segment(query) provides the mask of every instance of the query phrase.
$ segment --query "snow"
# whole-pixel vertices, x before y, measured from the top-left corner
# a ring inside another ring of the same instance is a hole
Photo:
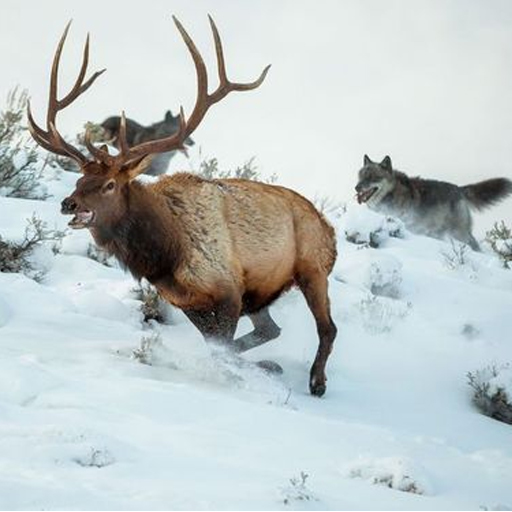
[[[116,266],[110,268],[86,257],[91,239],[86,231],[68,232],[57,255],[46,249],[34,257],[47,269],[40,283],[19,274],[0,274],[0,509],[390,509],[510,509],[512,505],[512,427],[481,415],[472,405],[466,372],[512,362],[512,274],[491,254],[466,252],[463,264],[451,265],[452,244],[410,234],[399,222],[381,217],[356,204],[335,221],[340,253],[330,281],[331,308],[340,332],[327,367],[328,389],[321,400],[307,394],[308,373],[317,345],[314,322],[300,293],[292,290],[271,308],[283,332],[279,338],[240,357],[215,346],[208,346],[180,312],[174,311],[171,325],[144,325],[134,289],[138,283]],[[64,173],[45,184],[53,197],[44,202],[0,197],[0,234],[4,239],[21,240],[27,222],[34,212],[51,226],[64,230],[67,219],[59,214],[59,203],[78,176]],[[284,369],[283,375],[269,375],[252,363],[262,359],[276,360]],[[501,374],[495,384],[511,386],[510,372]],[[250,329],[247,319],[241,320],[240,334]],[[345,237],[357,233],[352,244]]]

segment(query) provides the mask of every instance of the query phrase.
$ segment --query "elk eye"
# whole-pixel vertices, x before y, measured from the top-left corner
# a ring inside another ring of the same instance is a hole
[[[104,191],[112,191],[115,187],[115,182],[113,181],[111,181],[107,183],[104,189]]]

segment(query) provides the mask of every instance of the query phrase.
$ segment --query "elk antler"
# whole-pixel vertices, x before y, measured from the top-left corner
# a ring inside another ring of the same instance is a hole
[[[180,125],[177,133],[162,139],[145,142],[130,148],[126,139],[126,118],[122,112],[119,138],[120,154],[114,157],[108,154],[106,150],[94,147],[90,139],[90,133],[86,132],[85,142],[88,148],[97,159],[111,165],[114,161],[120,165],[136,159],[138,160],[153,153],[159,153],[184,148],[184,142],[198,126],[211,106],[220,101],[232,91],[246,91],[254,89],[260,86],[267,75],[270,65],[266,66],[257,80],[249,83],[233,83],[227,77],[222,45],[218,30],[211,16],[208,16],[212,31],[216,50],[219,84],[214,93],[208,94],[208,80],[207,71],[204,61],[195,44],[178,19],[173,15],[173,20],[185,43],[191,55],[195,65],[197,76],[197,99],[190,117],[186,121],[183,108],[180,109]]]
[[[70,157],[77,161],[79,165],[84,165],[88,160],[77,148],[66,142],[56,129],[56,117],[59,111],[63,110],[88,89],[94,82],[106,69],[95,72],[88,80],[84,81],[87,70],[89,55],[89,35],[87,35],[83,53],[82,65],[75,83],[69,93],[63,98],[59,100],[57,97],[58,93],[58,73],[61,54],[71,24],[71,20],[67,25],[57,47],[54,57],[52,66],[50,84],[49,101],[46,124],[48,129],[44,130],[35,123],[30,106],[30,101],[27,105],[28,127],[32,136],[36,141],[40,145],[47,150],[60,155]]]

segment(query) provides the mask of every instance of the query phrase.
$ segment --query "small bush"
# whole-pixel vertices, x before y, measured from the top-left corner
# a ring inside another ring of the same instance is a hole
[[[275,173],[269,177],[262,177],[258,171],[255,162],[255,158],[253,157],[241,166],[238,167],[232,170],[220,170],[217,158],[203,159],[199,165],[199,169],[195,173],[206,179],[220,179],[233,178],[246,179],[254,181],[259,181],[267,183],[275,183],[277,180]]]
[[[502,262],[505,268],[510,268],[512,260],[512,231],[502,220],[500,223],[496,222],[491,230],[486,233],[485,239],[492,249]]]
[[[380,224],[374,228],[369,230],[367,229],[350,228],[345,230],[345,238],[348,242],[359,245],[365,248],[379,248],[389,238],[404,238],[404,226],[401,221],[392,217],[387,217],[382,220]]]
[[[347,477],[362,479],[374,485],[381,485],[398,491],[421,495],[431,494],[430,485],[426,478],[422,469],[410,459],[399,457],[369,458],[365,457],[361,457],[356,461],[347,466]]]
[[[469,260],[469,248],[465,243],[456,242],[452,239],[450,239],[450,250],[441,252],[445,266],[451,270],[455,270],[468,264]]]
[[[495,419],[512,425],[512,398],[511,394],[512,384],[512,368],[509,364],[498,367],[494,366],[489,366],[481,370],[467,373],[468,382],[473,391],[473,402],[482,413]]]
[[[340,218],[347,212],[347,208],[346,204],[340,201],[337,201],[328,196],[318,196],[314,198],[313,203],[318,210],[326,216],[334,218]]]
[[[141,311],[144,317],[144,322],[148,322],[155,321],[159,323],[165,323],[168,318],[167,310],[167,305],[160,297],[156,288],[151,285],[147,281],[143,281],[138,287],[133,290],[136,296],[136,299],[141,301]]]
[[[53,242],[52,248],[56,253],[58,250],[58,245],[65,234],[55,230],[48,229],[45,222],[33,215],[28,221],[23,240],[20,242],[6,241],[0,235],[0,272],[13,273],[22,273],[29,277],[37,280],[41,277],[41,273],[37,271],[34,266],[31,257],[35,248],[45,242]]]
[[[115,463],[115,459],[109,451],[105,449],[96,449],[91,447],[88,453],[82,456],[76,457],[72,460],[82,467],[87,467],[102,468],[111,465]]]
[[[295,509],[298,506],[293,502],[319,501],[316,498],[307,486],[306,482],[309,477],[309,475],[302,470],[299,475],[289,479],[289,485],[281,489],[283,497],[283,503],[286,505],[293,505]]]
[[[402,284],[402,265],[400,261],[394,258],[389,257],[387,258],[382,258],[371,263],[369,271],[370,292],[374,295],[396,299],[400,297]]]
[[[371,334],[375,335],[390,332],[398,321],[404,319],[409,313],[412,307],[412,303],[406,303],[383,297],[379,297],[369,294],[366,298],[361,300],[359,304],[359,311],[364,329]]]
[[[96,245],[95,243],[91,242],[87,248],[87,257],[105,266],[110,267],[115,267],[117,263],[116,264],[116,259],[112,256],[106,251]]]
[[[27,99],[27,91],[21,91],[16,88],[8,94],[6,109],[0,112],[0,195],[9,197],[33,199],[45,199],[49,196],[41,182],[41,176],[46,164],[39,162],[39,155],[34,146],[29,144],[29,136],[26,127],[21,124],[25,114]]]
[[[142,364],[149,365],[149,366],[153,365],[155,357],[155,353],[163,348],[163,343],[161,337],[158,333],[154,332],[149,335],[142,338],[140,347],[134,350],[132,354],[134,359],[138,361]]]

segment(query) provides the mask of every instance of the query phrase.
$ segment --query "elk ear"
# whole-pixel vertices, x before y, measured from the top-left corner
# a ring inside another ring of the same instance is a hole
[[[391,160],[389,156],[385,156],[385,157],[380,164],[380,167],[390,172],[392,171],[392,164]]]
[[[145,172],[149,167],[152,161],[153,155],[147,155],[128,163],[123,172],[125,172],[128,178],[128,181],[132,181],[134,179],[139,175]]]
[[[371,159],[365,154],[364,157],[363,162],[364,166],[369,165],[369,164],[373,163]]]
[[[171,111],[172,110],[167,110],[164,117],[164,122],[169,123],[173,121],[174,119],[174,117]]]

